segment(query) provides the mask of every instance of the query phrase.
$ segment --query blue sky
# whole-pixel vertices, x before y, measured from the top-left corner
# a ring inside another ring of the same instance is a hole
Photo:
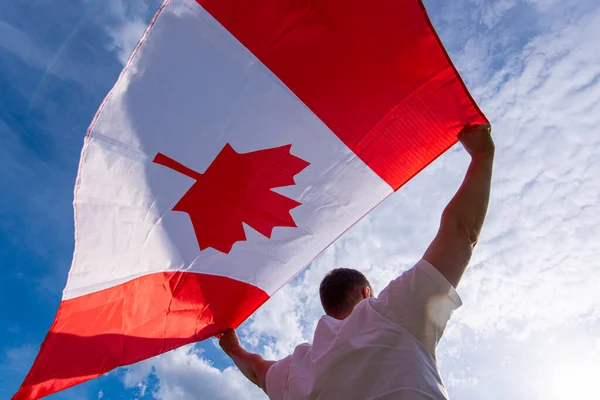
[[[600,35],[600,4],[594,0],[563,2],[555,0],[427,0],[426,5],[440,35],[473,94],[494,125],[498,154],[490,213],[476,256],[459,289],[465,304],[451,321],[439,353],[442,373],[452,397],[463,399],[556,399],[586,397],[586,387],[600,369],[600,271],[600,215],[596,210],[600,201],[600,54],[596,40]],[[115,82],[124,62],[160,2],[136,0],[73,0],[67,4],[39,0],[35,2],[0,1],[0,265],[5,274],[0,287],[0,399],[12,395],[24,377],[53,318],[65,283],[73,249],[72,193],[84,134],[99,104]],[[321,310],[314,296],[319,280],[330,267],[345,265],[365,270],[377,289],[419,258],[435,232],[441,210],[461,181],[468,159],[455,147],[357,225],[252,317],[239,331],[247,345],[269,357],[285,356],[296,344],[309,340]],[[186,347],[98,379],[52,397],[59,399],[199,398],[214,399],[256,398],[254,392],[211,341],[195,347]]]

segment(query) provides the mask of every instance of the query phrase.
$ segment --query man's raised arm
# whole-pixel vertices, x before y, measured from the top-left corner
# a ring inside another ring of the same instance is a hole
[[[472,159],[464,180],[460,188],[443,212],[439,230],[435,238],[425,253],[423,258],[430,263],[443,274],[446,279],[456,288],[470,260],[473,249],[478,240],[487,211],[489,200],[495,147],[491,135],[491,126],[487,125],[466,126],[459,135],[459,140],[470,155]]]
[[[272,361],[264,360],[260,355],[248,352],[241,346],[237,334],[234,329],[229,329],[222,334],[219,341],[219,345],[224,351],[234,362],[246,378],[266,392],[266,376],[268,369],[276,362]]]

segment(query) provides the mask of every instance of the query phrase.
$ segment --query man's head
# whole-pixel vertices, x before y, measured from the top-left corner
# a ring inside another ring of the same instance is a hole
[[[346,318],[360,301],[366,298],[373,297],[373,291],[369,282],[365,276],[357,270],[344,268],[338,268],[330,271],[321,282],[319,291],[322,304],[326,314],[340,320]]]

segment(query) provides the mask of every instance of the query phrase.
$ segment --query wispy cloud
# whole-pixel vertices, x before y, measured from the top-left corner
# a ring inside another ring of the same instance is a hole
[[[46,64],[51,58],[51,56],[45,48],[38,46],[30,36],[23,31],[4,21],[0,21],[0,48],[15,55],[26,63],[35,67],[40,67]]]
[[[495,184],[495,194],[486,228],[486,235],[474,260],[475,264],[482,264],[482,268],[473,268],[463,287],[466,296],[472,296],[473,305],[459,320],[473,328],[494,327],[520,334],[543,329],[591,315],[600,306],[600,294],[597,290],[600,277],[591,267],[600,253],[600,248],[593,239],[600,233],[595,208],[600,198],[600,181],[592,172],[600,166],[600,138],[593,133],[600,122],[600,55],[594,50],[596,38],[600,35],[600,8],[582,18],[577,23],[536,37],[527,44],[519,54],[493,75],[488,84],[477,88],[483,107],[491,111],[500,147]],[[528,322],[518,328],[518,322]]]
[[[23,344],[19,346],[6,348],[0,353],[0,397],[5,398],[10,398],[14,393],[8,392],[14,385],[14,379],[25,374],[35,357],[36,353],[36,348],[29,344]]]
[[[103,24],[107,34],[111,39],[108,49],[116,52],[121,63],[124,65],[144,32],[149,18],[159,6],[161,2],[160,0],[139,0],[135,1],[115,0],[110,0],[106,2],[107,12],[111,22]]]
[[[102,99],[113,84],[122,66],[117,58],[126,46],[116,47],[104,28],[111,22],[113,28],[127,30],[113,20],[126,21],[111,15],[106,1],[78,0],[63,5],[51,2],[0,2],[0,194],[0,263],[4,271],[3,302],[15,301],[19,304],[2,308],[1,318],[16,329],[0,329],[0,398],[9,398],[16,390],[27,372],[56,311],[71,259],[73,242],[73,210],[71,204],[78,161],[86,129]],[[87,388],[77,387],[55,397],[82,399]],[[21,345],[17,343],[35,343],[36,347]],[[137,4],[125,1],[127,9]],[[143,16],[136,12],[138,20]]]
[[[263,396],[262,391],[252,384],[236,368],[231,367],[220,370],[213,366],[211,362],[203,357],[202,351],[190,345],[159,356],[153,359],[139,364],[127,373],[134,373],[135,369],[140,368],[146,371],[152,370],[159,382],[153,393],[153,397],[168,400],[182,400],[192,398],[201,398],[218,400],[239,399],[255,399]],[[125,379],[126,385],[135,383],[127,376]]]
[[[2,363],[0,364],[3,371],[12,371],[10,372],[26,371],[35,357],[36,353],[36,348],[29,344],[24,344],[15,348],[7,348],[2,356]]]
[[[11,2],[0,5],[0,49],[2,60],[0,84],[2,88],[0,103],[0,170],[0,192],[12,194],[0,198],[0,237],[9,248],[19,249],[30,258],[35,258],[26,274],[14,258],[7,265],[8,273],[19,279],[36,281],[38,286],[58,295],[62,289],[71,256],[73,220],[71,203],[77,163],[86,129],[98,105],[118,75],[122,59],[127,57],[132,47],[132,37],[142,35],[135,30],[135,26],[143,25],[153,11],[153,1],[126,2],[117,0],[106,2],[80,0],[69,5],[68,10],[51,4],[36,4],[34,11],[27,3]],[[31,16],[33,11],[44,17],[36,25]]]

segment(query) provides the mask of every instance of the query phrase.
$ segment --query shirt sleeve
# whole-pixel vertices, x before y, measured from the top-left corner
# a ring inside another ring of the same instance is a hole
[[[405,328],[424,344],[431,353],[435,355],[435,350],[443,333],[447,323],[454,311],[463,304],[455,289],[438,270],[425,260],[420,260],[417,264],[390,283],[372,303],[375,310],[382,315]]]
[[[265,391],[270,400],[284,400],[288,382],[290,364],[292,355],[276,362],[268,369],[266,377],[266,386]]]

